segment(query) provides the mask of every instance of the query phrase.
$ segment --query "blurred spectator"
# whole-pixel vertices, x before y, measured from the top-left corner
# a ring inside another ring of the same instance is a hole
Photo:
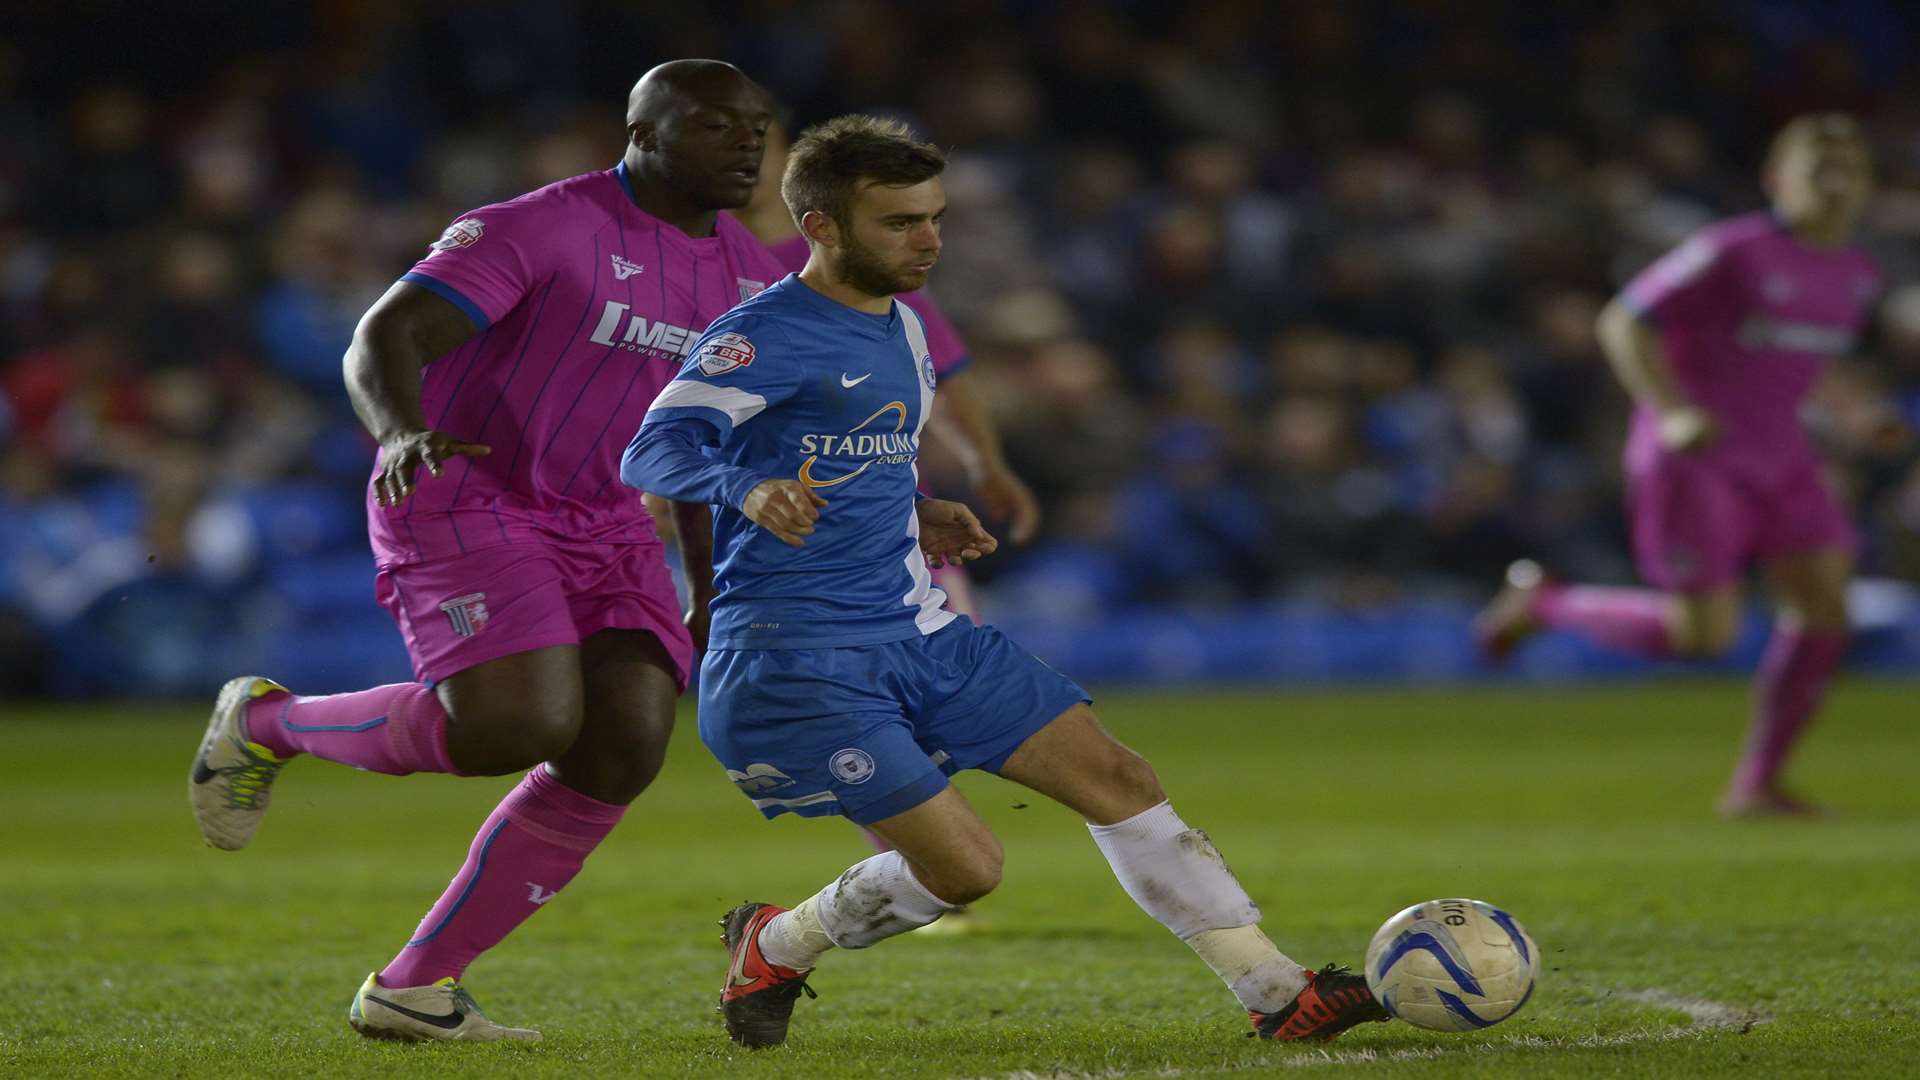
[[[254,310],[254,329],[270,363],[289,378],[330,399],[340,398],[340,361],[360,316],[397,276],[374,264],[362,231],[371,215],[351,189],[331,186],[308,190],[290,206],[273,237],[273,269],[276,282],[261,294]]]
[[[1861,356],[1837,366],[1812,415],[1861,514],[1866,572],[1920,576],[1920,68],[1903,49],[1917,21],[1897,5],[1734,4],[1446,5],[1419,0],[1300,7],[1278,21],[1260,4],[1127,5],[944,0],[908,7],[863,1],[624,8],[502,0],[460,9],[265,5],[205,35],[155,16],[130,27],[148,47],[124,62],[84,46],[95,31],[83,9],[33,5],[0,45],[0,647],[0,691],[74,668],[72,627],[91,619],[127,653],[125,676],[190,685],[195,650],[135,640],[148,619],[205,627],[294,623],[360,648],[348,611],[371,610],[357,507],[371,454],[340,389],[339,360],[361,313],[460,212],[615,160],[626,81],[653,62],[690,52],[736,58],[794,108],[800,125],[852,108],[904,113],[951,150],[945,252],[933,286],[964,333],[1013,460],[1048,502],[1048,534],[979,567],[1076,612],[1138,601],[1209,607],[1270,598],[1369,608],[1404,598],[1474,596],[1509,556],[1530,552],[1583,579],[1626,576],[1616,461],[1625,403],[1591,337],[1594,312],[1627,277],[1707,220],[1760,205],[1759,158],[1774,125],[1806,107],[1857,109],[1875,134],[1882,185],[1865,239],[1894,283]],[[60,663],[18,662],[54,642]]]

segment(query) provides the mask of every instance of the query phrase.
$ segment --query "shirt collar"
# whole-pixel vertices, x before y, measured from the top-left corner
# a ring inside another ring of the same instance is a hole
[[[823,295],[799,279],[798,273],[790,273],[779,283],[781,287],[799,296],[803,302],[837,319],[845,325],[858,328],[866,335],[881,339],[890,337],[898,322],[898,299],[894,300],[886,315],[878,315],[860,311]]]
[[[626,209],[657,228],[671,242],[684,245],[701,246],[719,245],[722,237],[722,214],[716,215],[715,229],[713,235],[706,237],[692,237],[680,229],[655,217],[639,207],[629,170],[623,158],[611,171],[623,190],[626,202]]]

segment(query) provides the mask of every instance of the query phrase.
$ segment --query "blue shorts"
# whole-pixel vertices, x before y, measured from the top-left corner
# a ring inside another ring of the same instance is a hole
[[[963,768],[995,772],[1029,736],[1075,705],[1091,700],[1083,689],[993,629],[959,619],[931,635],[875,645],[798,650],[720,650],[708,652],[700,674],[699,735],[748,798],[769,818],[788,812],[809,816],[842,814],[861,824],[885,819],[923,803],[948,786],[946,777]]]

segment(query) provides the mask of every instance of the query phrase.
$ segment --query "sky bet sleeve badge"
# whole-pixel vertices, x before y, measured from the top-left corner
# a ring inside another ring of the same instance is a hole
[[[716,377],[736,369],[749,366],[754,359],[755,347],[745,336],[731,332],[718,335],[707,341],[700,351],[697,358],[700,370],[709,377]]]
[[[440,237],[430,245],[430,250],[436,253],[470,246],[479,240],[484,233],[483,222],[474,218],[467,218],[452,223],[445,229]]]

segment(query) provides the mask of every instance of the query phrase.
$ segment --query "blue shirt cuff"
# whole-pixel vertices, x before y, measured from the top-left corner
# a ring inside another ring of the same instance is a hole
[[[401,280],[421,286],[449,301],[471,320],[478,330],[486,330],[491,322],[480,308],[454,287],[428,275],[417,272],[408,272],[402,276]]]

